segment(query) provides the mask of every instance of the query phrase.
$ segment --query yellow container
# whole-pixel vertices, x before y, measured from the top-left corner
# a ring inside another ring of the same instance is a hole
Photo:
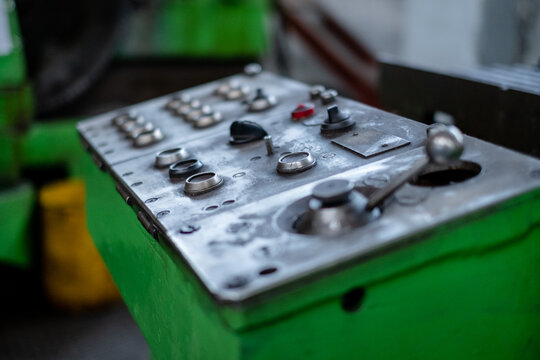
[[[120,295],[110,275],[87,230],[85,200],[85,191],[84,182],[77,180],[64,180],[42,187],[39,198],[42,211],[43,228],[44,284],[47,295],[52,304],[68,310],[79,310],[105,304],[120,299]]]

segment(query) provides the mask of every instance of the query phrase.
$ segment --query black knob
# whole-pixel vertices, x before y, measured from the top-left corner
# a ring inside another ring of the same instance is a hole
[[[249,111],[255,112],[262,111],[269,109],[277,104],[277,100],[275,96],[267,94],[262,88],[257,88],[256,91],[255,97],[250,101],[249,106]]]
[[[324,134],[331,134],[337,132],[342,132],[347,131],[353,128],[357,123],[353,120],[348,112],[341,111],[335,104],[327,108],[328,116],[321,126],[321,132]]]
[[[269,134],[258,124],[251,121],[246,120],[242,121],[235,121],[231,124],[230,129],[230,137],[229,142],[234,145],[244,144],[263,139],[263,138]]]

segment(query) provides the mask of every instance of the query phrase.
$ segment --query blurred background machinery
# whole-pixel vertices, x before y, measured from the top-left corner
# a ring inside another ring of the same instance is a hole
[[[35,324],[13,309],[38,308],[32,313],[46,325],[52,322],[49,307],[43,305],[43,293],[49,293],[48,300],[70,310],[112,300],[117,296],[97,254],[84,259],[102,269],[92,273],[101,280],[93,289],[101,289],[102,298],[83,297],[87,290],[74,290],[81,298],[62,296],[65,284],[88,285],[83,276],[67,280],[62,276],[72,271],[63,270],[81,261],[70,253],[79,247],[84,255],[91,244],[84,219],[84,184],[79,181],[91,166],[82,152],[74,126],[78,119],[239,72],[248,61],[260,60],[265,67],[305,82],[322,83],[356,99],[429,123],[440,117],[454,121],[467,133],[538,157],[540,126],[538,65],[540,57],[540,0],[435,1],[431,0],[296,0],[272,2],[267,0],[167,0],[65,1],[0,0],[0,208],[2,236],[0,242],[0,275],[7,281],[3,299],[6,320],[0,326],[0,356],[8,350],[13,358],[24,358],[24,333],[37,344],[29,329]],[[100,316],[78,315],[74,321],[104,321],[109,318],[134,326],[123,307]],[[72,333],[71,314],[57,332]],[[42,287],[58,289],[47,274],[60,279],[60,290],[49,292]],[[51,260],[60,266],[57,271],[50,271]],[[140,343],[140,334],[134,330],[132,340]],[[129,347],[119,347],[114,359]],[[67,301],[55,301],[55,294]]]
[[[146,358],[148,354],[144,341],[124,307],[116,305],[96,313],[79,311],[117,302],[119,295],[86,229],[85,190],[83,175],[91,163],[83,154],[74,124],[81,117],[142,100],[238,71],[247,61],[260,57],[267,48],[266,29],[269,5],[266,1],[176,1],[70,1],[56,0],[44,2],[0,0],[0,208],[2,236],[0,242],[0,275],[5,282],[1,299],[0,358],[34,358],[94,358]],[[109,332],[110,336],[90,334],[99,324],[102,335]]]

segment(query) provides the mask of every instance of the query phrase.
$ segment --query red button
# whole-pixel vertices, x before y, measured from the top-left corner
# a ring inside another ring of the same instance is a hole
[[[293,120],[299,120],[313,116],[315,112],[315,108],[313,104],[309,103],[301,103],[292,111],[291,116]]]

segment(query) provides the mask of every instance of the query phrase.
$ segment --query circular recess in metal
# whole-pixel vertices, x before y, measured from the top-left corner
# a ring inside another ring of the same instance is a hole
[[[151,145],[163,140],[164,136],[159,128],[150,131],[146,131],[142,133],[139,134],[133,141],[134,146],[139,147],[143,147]]]
[[[252,112],[257,112],[266,110],[276,105],[277,103],[277,99],[275,96],[267,94],[260,88],[256,89],[256,94],[249,104],[248,110]]]
[[[169,176],[172,178],[184,178],[194,174],[198,171],[203,167],[203,163],[197,159],[191,158],[193,159],[188,159],[182,160],[172,163],[169,167]]]
[[[367,201],[366,197],[354,190],[354,184],[347,180],[336,179],[321,183],[314,187],[311,197],[305,197],[288,206],[278,217],[278,224],[285,230],[302,234],[311,235],[336,236],[351,231],[368,223],[378,218],[382,212],[377,208],[370,211],[366,210]]]
[[[119,127],[126,122],[130,120],[135,120],[137,116],[136,112],[130,111],[132,112],[123,113],[116,116],[111,119],[111,122],[113,126]]]
[[[262,71],[262,67],[260,64],[256,63],[248,63],[244,68],[244,74],[248,76],[255,76],[261,73]]]
[[[315,166],[316,164],[316,159],[308,152],[295,152],[293,153],[285,154],[278,159],[277,170],[279,173],[288,174],[296,173],[305,171]]]
[[[135,125],[127,130],[126,129],[126,134],[128,138],[133,140],[134,139],[140,134],[146,131],[150,131],[154,129],[154,126],[152,122],[147,122],[141,125]]]
[[[448,164],[429,164],[420,174],[410,181],[410,184],[417,186],[434,187],[447,186],[463,182],[475,177],[480,174],[482,167],[477,163],[469,161],[455,161]]]
[[[220,176],[213,172],[204,172],[195,174],[186,179],[184,188],[184,192],[189,195],[196,195],[208,192],[214,190],[218,188],[223,184],[223,180]]]
[[[159,168],[166,167],[176,162],[186,159],[190,155],[185,149],[181,147],[177,147],[159,152],[156,156],[155,161],[155,166]]]
[[[225,98],[228,100],[237,100],[245,98],[248,94],[250,90],[251,89],[247,86],[240,86],[236,87],[231,87],[227,93],[225,94]]]
[[[336,90],[332,89],[327,89],[319,94],[322,101],[324,104],[328,104],[336,101],[337,95],[338,97],[338,93]]]
[[[209,114],[205,114],[199,117],[192,125],[196,128],[204,128],[209,127],[222,121],[222,116],[220,112],[214,112]]]

